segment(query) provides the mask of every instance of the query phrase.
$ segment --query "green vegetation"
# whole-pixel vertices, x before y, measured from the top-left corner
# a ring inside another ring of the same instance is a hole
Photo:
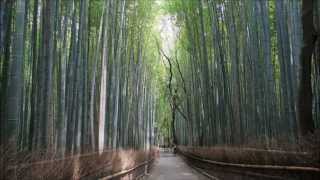
[[[265,148],[279,147],[284,141],[294,145],[303,143],[310,137],[319,137],[316,133],[320,126],[320,43],[319,39],[320,19],[320,0],[58,0],[0,0],[0,7],[0,145],[12,150],[13,157],[36,152],[53,153],[60,158],[88,153],[95,153],[94,158],[108,150],[123,150],[133,149],[146,154],[155,144],[180,145],[191,147],[220,147],[261,145]]]
[[[312,66],[313,106],[308,95],[311,89],[303,89],[304,93],[299,92],[302,105],[298,103],[299,90],[299,77],[303,87],[306,82],[303,78],[307,74],[301,74],[300,68],[305,66],[300,63],[300,57],[303,37],[301,20],[302,8],[300,1],[296,0],[271,1],[265,0],[258,1],[252,0],[235,1],[213,0],[172,0],[167,2],[165,7],[168,13],[177,16],[177,24],[181,30],[180,36],[176,49],[176,54],[169,59],[173,65],[173,89],[177,89],[177,95],[179,103],[174,103],[173,113],[176,113],[173,128],[177,138],[177,144],[192,146],[243,145],[255,143],[262,144],[268,147],[278,145],[284,141],[296,143],[300,128],[302,135],[313,132],[314,128],[319,128],[320,123],[319,94],[319,78],[318,63],[319,55],[313,56]],[[305,114],[298,118],[298,110],[305,108],[308,103],[307,113],[313,113],[313,119]],[[320,17],[315,16],[315,23]],[[315,7],[314,12],[319,12]],[[310,61],[306,59],[302,62]]]
[[[151,12],[156,8],[153,1],[145,0],[67,0],[18,0],[16,1],[1,1],[1,114],[1,144],[13,144],[18,152],[27,151],[53,151],[63,155],[122,148],[149,148],[154,144],[153,135],[153,127],[157,116],[162,116],[162,108],[165,103],[162,99],[158,81],[164,81],[157,75],[163,73],[160,65],[153,30],[155,14]]]

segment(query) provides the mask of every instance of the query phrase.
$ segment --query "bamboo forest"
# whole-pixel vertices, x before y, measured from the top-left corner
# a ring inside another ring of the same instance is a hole
[[[118,179],[131,180],[201,180],[205,179],[224,180],[320,180],[320,0],[0,0],[0,179],[7,180],[96,180]]]

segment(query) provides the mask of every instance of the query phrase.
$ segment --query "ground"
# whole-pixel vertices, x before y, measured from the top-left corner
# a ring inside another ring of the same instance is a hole
[[[174,154],[170,152],[162,152],[160,153],[160,157],[158,160],[155,164],[153,169],[150,174],[148,180],[206,180],[207,178],[203,176],[187,165],[180,156]]]

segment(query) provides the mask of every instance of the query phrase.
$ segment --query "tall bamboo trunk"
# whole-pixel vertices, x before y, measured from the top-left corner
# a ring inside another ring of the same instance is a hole
[[[300,84],[298,106],[298,112],[299,126],[300,136],[304,136],[310,133],[313,133],[314,129],[314,124],[312,114],[312,96],[311,73],[311,60],[315,49],[315,45],[317,38],[315,28],[313,22],[314,17],[313,10],[314,0],[303,0],[302,5],[302,18],[303,38],[303,42],[304,42],[301,53],[300,58],[301,69],[300,70]]]
[[[25,8],[26,4],[25,0],[17,0],[16,12],[15,25],[16,27],[14,43],[14,51],[10,65],[7,95],[7,110],[5,126],[6,131],[5,134],[5,139],[9,144],[12,140],[13,145],[17,142],[17,138],[19,123],[21,123],[21,105],[22,101],[23,79],[23,74],[24,52],[24,38],[25,38],[24,34],[25,28],[24,30],[25,20]]]

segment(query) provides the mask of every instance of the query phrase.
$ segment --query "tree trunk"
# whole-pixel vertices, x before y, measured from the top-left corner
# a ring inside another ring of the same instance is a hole
[[[3,34],[3,41],[4,45],[3,49],[0,49],[1,71],[1,78],[0,97],[0,118],[2,119],[6,119],[6,114],[7,108],[6,110],[7,102],[6,100],[7,96],[8,80],[9,64],[10,60],[11,32],[12,20],[13,2],[9,0],[7,1],[2,2],[1,7],[4,3],[5,6],[3,14],[3,20],[1,30]],[[6,134],[4,128],[0,128],[0,145],[4,143],[5,143],[6,139],[5,134]],[[5,122],[2,120],[0,123],[0,127],[5,127]]]
[[[303,0],[302,13],[303,38],[303,45],[300,57],[300,62],[301,66],[300,73],[300,87],[299,91],[298,110],[299,127],[300,135],[304,136],[310,133],[313,133],[314,129],[314,124],[312,116],[312,96],[311,73],[311,62],[313,53],[315,49],[315,43],[317,38],[315,28],[313,22],[313,8],[314,0]]]
[[[6,141],[15,141],[17,137],[17,129],[21,120],[21,105],[22,99],[21,94],[22,96],[23,72],[24,48],[24,40],[25,8],[26,4],[25,0],[18,0],[16,8],[16,15],[15,24],[16,28],[14,44],[14,52],[12,60],[10,64],[10,68],[9,81],[7,94],[7,114],[6,118],[7,120],[5,125],[6,133]]]

